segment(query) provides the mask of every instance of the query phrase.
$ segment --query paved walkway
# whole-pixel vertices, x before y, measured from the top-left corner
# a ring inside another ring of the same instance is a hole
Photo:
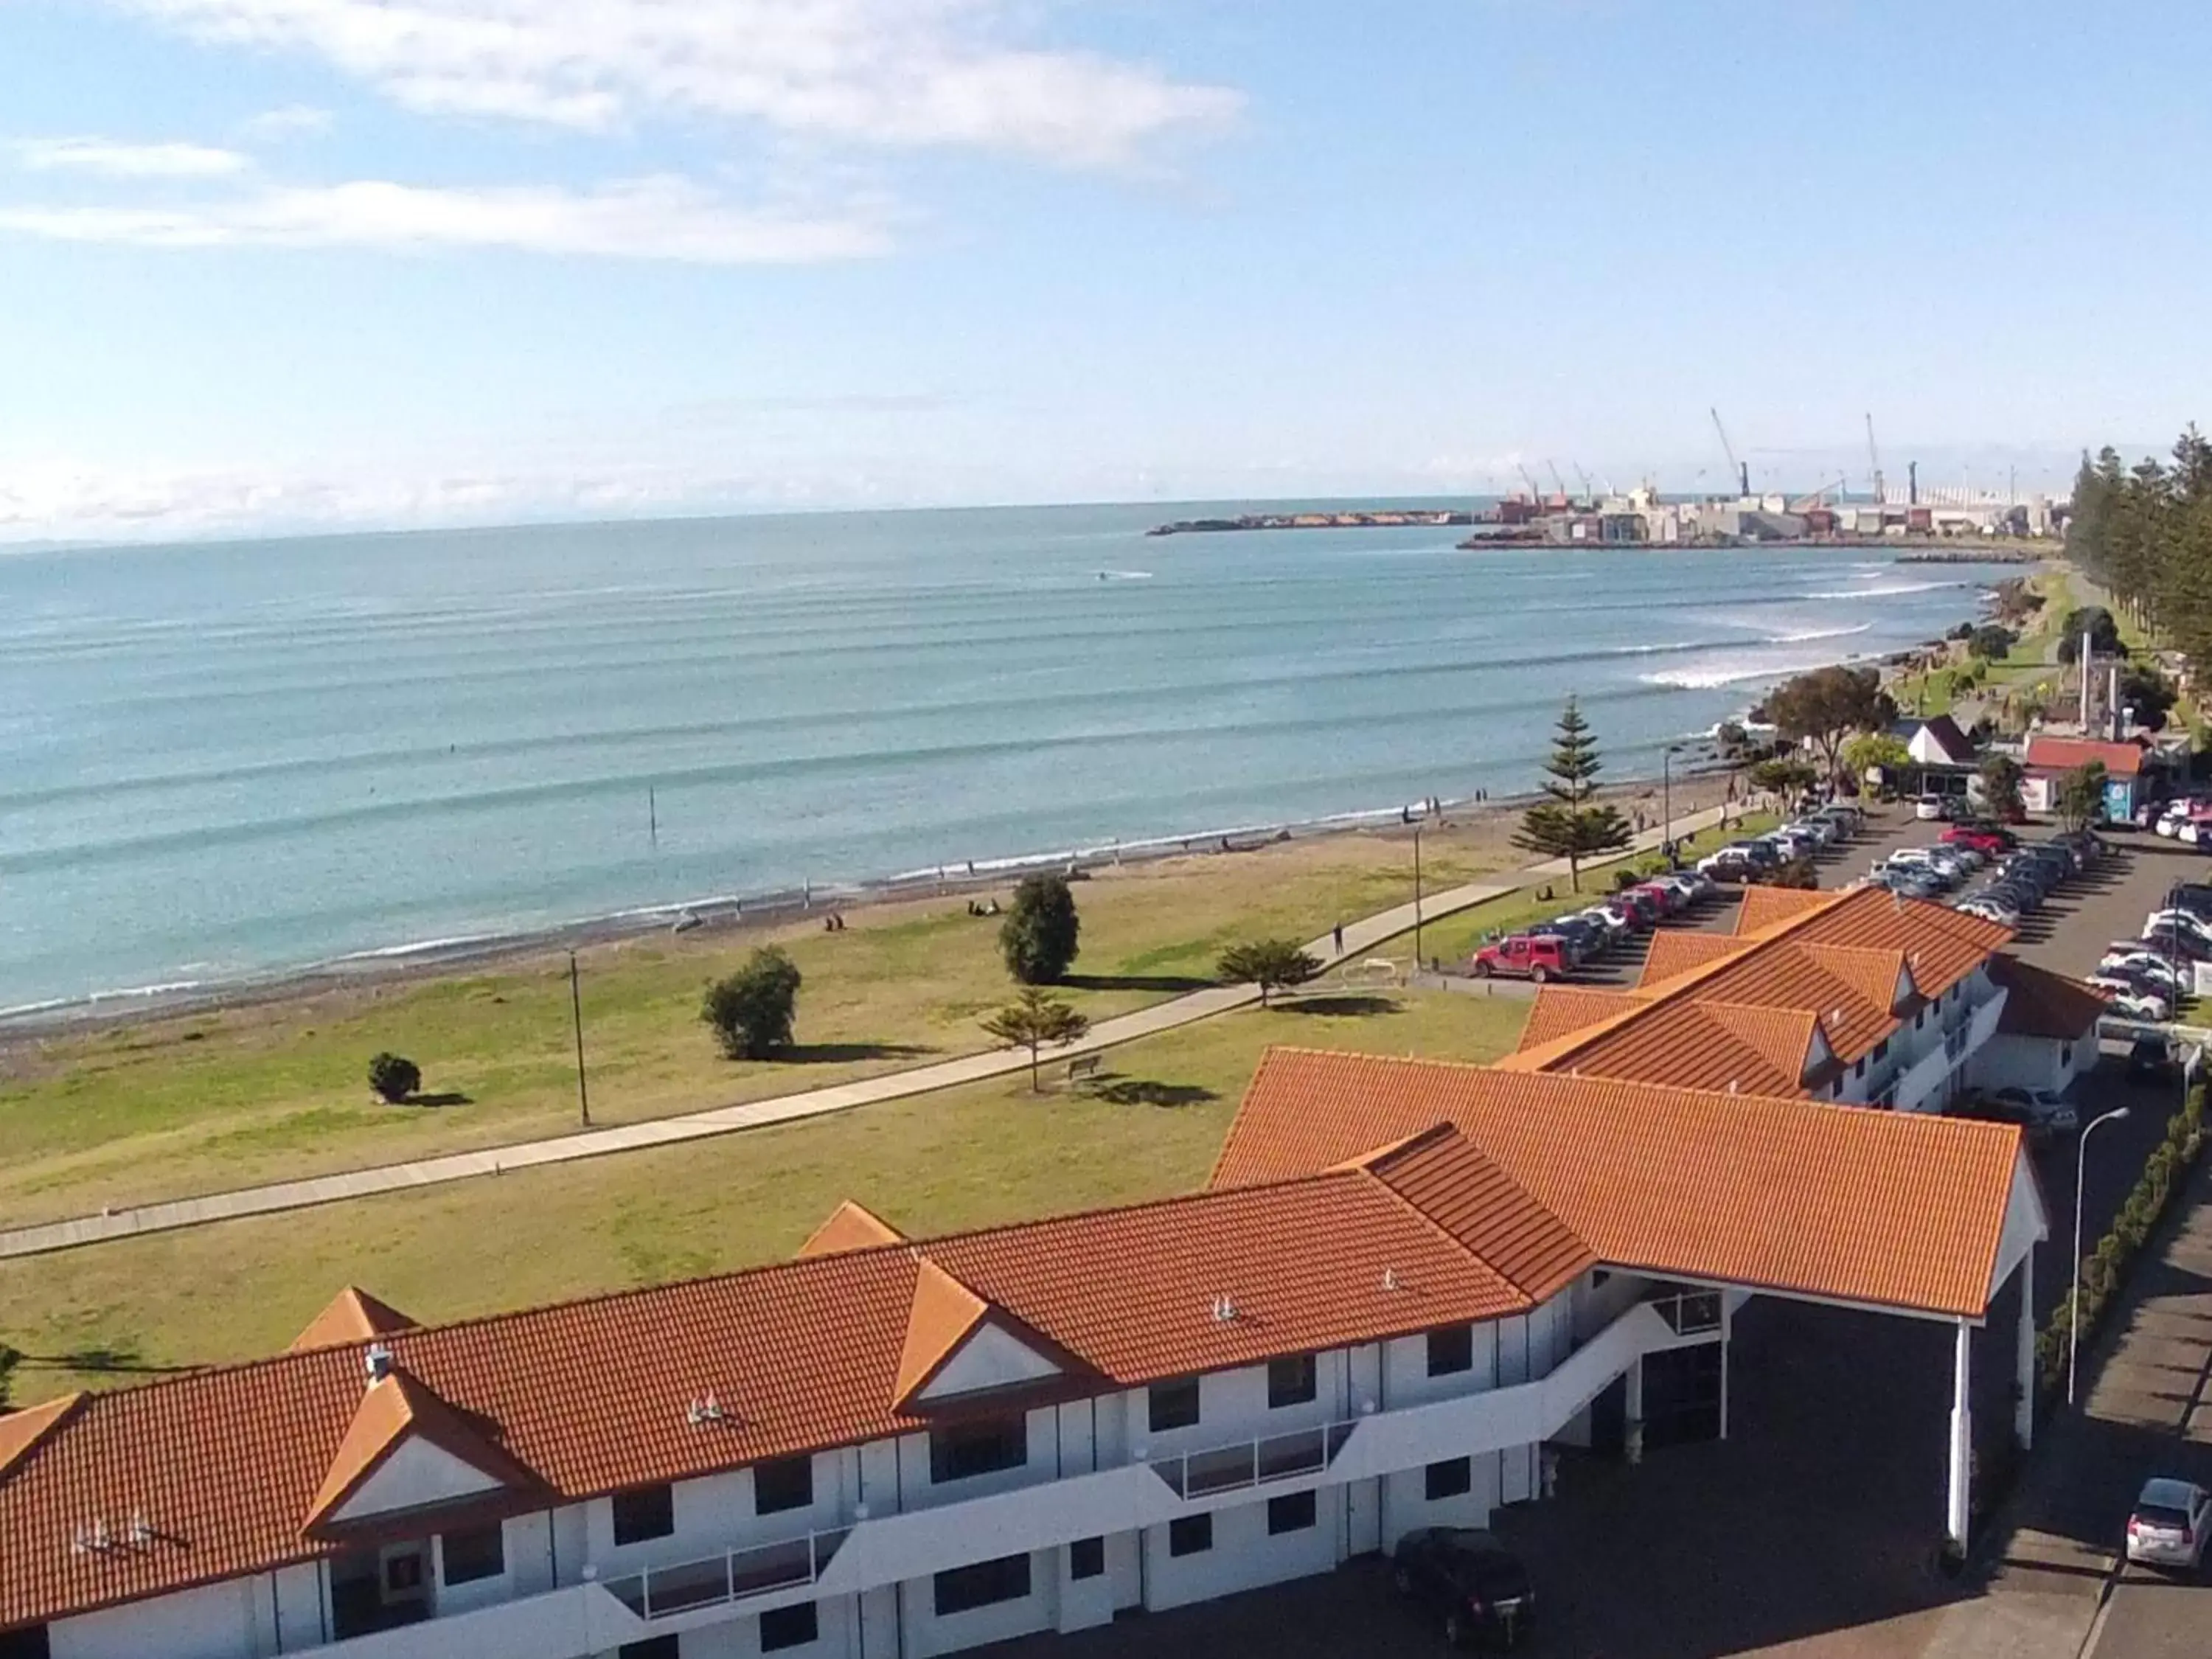
[[[29,1255],[128,1237],[714,1136],[883,1103],[1024,1072],[1030,1063],[1025,1050],[994,1049],[859,1080],[682,1115],[575,1133],[532,1141],[118,1209],[0,1233],[0,1258]],[[1053,1053],[1055,1064],[1258,1003],[1259,992],[1252,986],[1212,987],[1096,1024],[1085,1039]],[[1424,921],[1433,921],[1483,902],[1568,875],[1561,859],[1424,896],[1419,906]],[[1413,927],[1415,906],[1411,902],[1345,926],[1341,953],[1327,935],[1304,947],[1330,967],[1358,959]],[[1721,808],[1678,817],[1677,829],[1685,836],[1717,823]],[[1663,832],[1656,828],[1638,836],[1626,857],[1656,848]],[[1613,860],[1585,861],[1586,870]]]

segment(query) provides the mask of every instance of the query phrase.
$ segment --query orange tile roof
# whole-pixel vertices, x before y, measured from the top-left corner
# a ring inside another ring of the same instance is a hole
[[[902,1406],[908,1402],[990,1312],[989,1304],[925,1256],[917,1262],[916,1276],[892,1398]]]
[[[464,1423],[449,1406],[422,1383],[397,1370],[367,1387],[301,1523],[304,1530],[331,1526],[333,1515],[409,1439],[423,1439],[476,1468],[502,1486],[520,1491],[533,1490],[538,1483],[483,1437]]]
[[[2070,978],[2000,953],[1990,959],[1991,976],[2009,993],[1997,1024],[1999,1033],[2058,1041],[2081,1041],[2093,1036],[2097,1021],[2106,1011],[2106,999],[2093,988]]]
[[[2068,771],[2092,762],[2101,762],[2110,775],[2130,778],[2141,773],[2144,755],[2142,746],[2129,743],[2112,743],[2037,735],[2030,738],[2025,756],[2027,768],[2039,771]]]
[[[1834,894],[1812,890],[1753,885],[1745,888],[1734,932],[1739,937],[1753,935],[1777,923],[1804,914],[1833,899]]]
[[[291,1351],[366,1341],[371,1338],[413,1328],[416,1321],[357,1288],[348,1285],[343,1289],[292,1342]]]
[[[0,1415],[0,1477],[3,1477],[15,1465],[28,1457],[48,1435],[76,1410],[88,1396],[81,1391],[65,1395],[30,1407]]]
[[[1519,1048],[1539,1047],[1640,1006],[1642,1000],[1627,993],[1549,983],[1539,987],[1518,1041]]]
[[[902,1236],[882,1218],[854,1200],[843,1200],[800,1247],[796,1255],[801,1259],[902,1242]]]
[[[1668,929],[1653,934],[1638,984],[1638,991],[1649,990],[1677,975],[1747,948],[1743,942],[1728,935],[1680,929]]]
[[[1543,1206],[1449,1124],[1439,1124],[1425,1133],[1381,1152],[1367,1166],[1370,1173],[1516,1285],[1533,1302],[1546,1301],[1595,1262],[1590,1248],[1555,1214]]]
[[[1510,1278],[1371,1173],[1357,1169],[908,1243],[889,1244],[380,1337],[406,1380],[367,1416],[361,1348],[319,1347],[87,1397],[40,1429],[33,1414],[4,1419],[0,1433],[32,1444],[0,1473],[0,1629],[331,1554],[337,1540],[305,1526],[394,1441],[398,1414],[473,1463],[502,1459],[539,1506],[928,1428],[932,1417],[896,1403],[921,1284],[937,1273],[1084,1370],[1089,1387],[1118,1388],[1526,1311],[1532,1301]],[[116,1531],[142,1513],[156,1536],[146,1547],[78,1552],[73,1532],[102,1518]],[[688,1406],[710,1392],[728,1409],[723,1421],[692,1423]]]
[[[2021,1142],[2009,1125],[1553,1075],[1533,1075],[1464,1064],[1275,1049],[1267,1054],[1243,1103],[1213,1176],[1218,1186],[1281,1178],[1439,1121],[1449,1122],[1609,1264],[1949,1316],[1983,1316]]]

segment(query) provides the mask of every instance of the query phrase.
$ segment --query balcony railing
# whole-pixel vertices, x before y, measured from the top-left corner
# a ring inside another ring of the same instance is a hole
[[[1722,1296],[1718,1291],[1687,1291],[1650,1297],[1650,1304],[1675,1334],[1684,1336],[1719,1330],[1723,1322]]]
[[[605,1588],[641,1618],[649,1620],[815,1583],[848,1534],[849,1528],[817,1532],[779,1543],[732,1549],[707,1558],[650,1568],[623,1577],[605,1581]]]
[[[1148,1465],[1180,1497],[1188,1498],[1254,1486],[1325,1470],[1350,1435],[1357,1419],[1345,1419],[1316,1427],[1156,1459]]]

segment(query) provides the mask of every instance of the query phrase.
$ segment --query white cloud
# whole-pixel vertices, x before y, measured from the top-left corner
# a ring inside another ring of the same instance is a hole
[[[15,139],[6,146],[24,170],[42,173],[79,173],[119,179],[208,179],[236,175],[250,167],[250,159],[234,151],[187,143],[137,143],[88,137]]]
[[[880,217],[862,210],[819,215],[744,208],[688,179],[663,175],[617,182],[582,191],[556,187],[427,188],[374,179],[313,187],[270,186],[238,196],[154,206],[0,206],[0,230],[49,240],[171,248],[261,246],[299,247],[482,248],[716,264],[801,263],[868,257],[889,251],[890,234]]]
[[[598,129],[672,112],[760,124],[785,134],[894,148],[955,146],[1019,154],[1070,167],[1124,168],[1143,165],[1158,142],[1233,121],[1243,100],[1232,88],[1176,80],[1152,67],[1088,52],[1036,48],[1022,40],[1018,0],[108,0],[205,40],[312,53],[412,107]]]
[[[328,131],[335,122],[330,111],[311,106],[295,104],[274,108],[249,118],[240,125],[240,131],[250,141],[268,142],[298,137],[317,136]]]

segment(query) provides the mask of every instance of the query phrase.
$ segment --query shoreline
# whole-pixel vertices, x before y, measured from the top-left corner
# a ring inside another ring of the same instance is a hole
[[[889,877],[775,892],[653,904],[568,922],[385,947],[316,963],[211,980],[60,999],[0,1012],[0,1054],[12,1047],[100,1034],[154,1022],[270,1006],[333,994],[377,991],[653,939],[727,939],[831,914],[1002,890],[1027,874],[1059,870],[1081,879],[1116,870],[1368,835],[1410,839],[1415,830],[1500,831],[1541,793],[1533,788],[1509,795],[1442,799],[1435,815],[1416,807],[1365,809],[1273,824],[1261,824],[985,860],[909,871]],[[1709,736],[1674,775],[1680,812],[1692,810],[1704,786],[1737,769],[1719,757]],[[1598,799],[1619,805],[1659,796],[1661,779],[1628,775],[1599,789]]]

